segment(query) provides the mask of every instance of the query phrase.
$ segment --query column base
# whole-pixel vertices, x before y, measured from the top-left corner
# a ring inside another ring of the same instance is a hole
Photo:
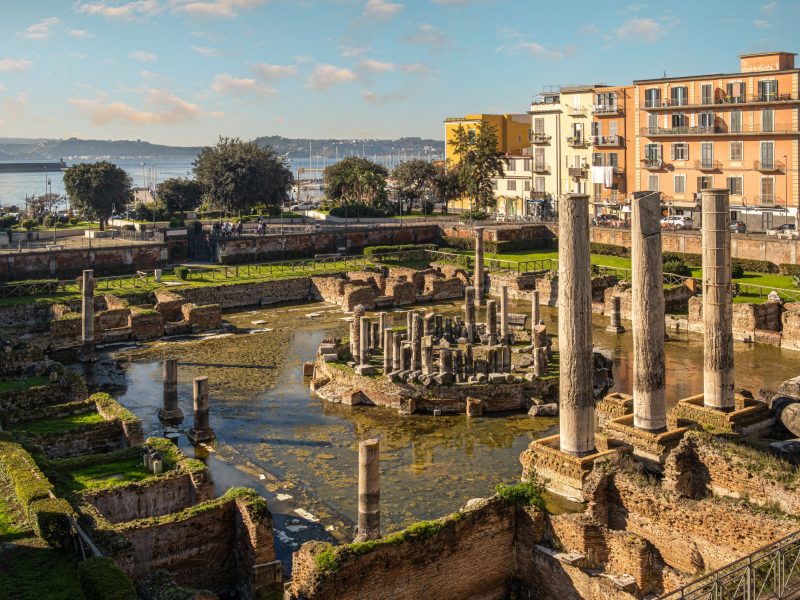
[[[212,441],[215,439],[215,432],[211,429],[201,429],[199,430],[192,428],[186,434],[188,439],[195,445],[205,442]]]
[[[161,408],[158,412],[158,417],[160,421],[169,425],[177,425],[181,424],[184,418],[183,412],[178,408],[171,410]]]
[[[625,332],[626,330],[624,326],[617,326],[609,325],[606,329],[607,332],[612,333],[620,334]]]
[[[585,481],[592,470],[596,461],[604,459],[616,462],[625,454],[630,454],[631,450],[629,446],[601,436],[595,436],[596,451],[588,455],[579,457],[560,451],[560,434],[532,441],[527,450],[522,453],[520,460],[523,465],[523,481],[533,472],[545,482],[546,489],[552,493],[579,502],[584,502],[583,487]]]
[[[633,397],[628,394],[617,392],[608,394],[598,401],[595,408],[595,413],[598,423],[601,428],[610,420],[627,415],[633,414]]]
[[[735,401],[735,408],[731,411],[724,411],[704,405],[704,395],[700,394],[679,401],[672,412],[673,416],[694,421],[704,428],[745,435],[761,432],[775,425],[775,416],[771,409],[764,403],[736,394]]]
[[[680,442],[687,431],[696,427],[696,423],[687,419],[678,418],[675,423],[668,423],[666,431],[658,432],[652,432],[636,428],[634,424],[634,416],[630,414],[605,421],[605,429],[609,438],[632,447],[634,456],[650,471],[661,472],[667,456]]]

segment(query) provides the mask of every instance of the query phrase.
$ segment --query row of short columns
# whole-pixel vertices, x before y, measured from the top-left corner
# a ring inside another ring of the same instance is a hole
[[[209,382],[207,376],[200,376],[193,379],[193,425],[187,433],[187,437],[195,444],[212,440],[216,437],[209,424]],[[176,359],[165,359],[162,366],[162,383],[163,389],[162,406],[158,413],[159,419],[164,423],[170,425],[178,425],[183,421],[184,415],[178,404],[177,377],[178,373],[178,364]]]

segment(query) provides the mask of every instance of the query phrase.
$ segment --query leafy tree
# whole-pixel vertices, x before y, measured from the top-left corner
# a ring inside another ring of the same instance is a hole
[[[194,170],[197,182],[203,187],[205,199],[216,208],[231,212],[249,211],[254,205],[271,205],[280,206],[288,197],[294,178],[285,160],[270,147],[261,148],[254,142],[244,142],[238,138],[221,137],[215,147],[204,147],[194,162]]]
[[[73,207],[86,218],[99,221],[101,230],[115,209],[122,209],[133,199],[131,177],[121,168],[107,161],[94,163],[80,163],[68,168],[64,173],[63,179],[65,188]]]
[[[419,202],[425,213],[427,208],[431,208],[427,201],[432,193],[433,181],[436,174],[436,169],[432,163],[419,159],[414,159],[400,164],[392,170],[392,176],[398,196],[403,203],[413,206],[414,202]]]
[[[333,165],[326,167],[323,174],[323,180],[326,197],[337,204],[348,200],[358,203],[382,206],[387,200],[386,189],[386,180],[389,171],[385,167],[365,158],[357,157],[348,157]]]
[[[461,125],[455,132],[454,138],[449,142],[459,159],[458,167],[460,184],[463,194],[471,199],[473,209],[482,210],[495,206],[495,198],[492,186],[492,178],[504,176],[504,162],[498,149],[497,133],[494,127],[486,122],[481,121],[475,130],[468,131]]]
[[[447,165],[436,166],[436,171],[432,183],[433,194],[436,201],[443,204],[443,212],[447,213],[449,201],[456,199],[461,196],[461,191],[460,176],[458,167]]]
[[[195,209],[201,204],[202,200],[203,189],[200,183],[195,180],[184,178],[170,178],[158,184],[156,188],[156,195],[159,201],[162,202],[170,213],[181,212]]]

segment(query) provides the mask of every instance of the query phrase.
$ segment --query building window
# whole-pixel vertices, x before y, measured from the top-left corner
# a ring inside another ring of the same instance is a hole
[[[524,181],[524,191],[530,191],[531,189],[531,183],[529,180],[525,180],[527,181]]]
[[[713,103],[713,88],[712,84],[701,84],[701,104],[708,105]]]
[[[655,143],[649,143],[645,145],[645,155],[646,159],[651,160],[661,160],[661,144]]]
[[[618,153],[614,152],[612,152],[605,155],[607,156],[607,160],[606,165],[614,167],[618,167]]]
[[[612,120],[609,124],[609,137],[613,140],[617,139],[618,133],[618,123],[616,120]]]
[[[684,194],[686,190],[685,184],[686,180],[685,175],[674,175],[674,194]]]
[[[681,113],[676,113],[672,115],[672,128],[679,128],[688,127],[688,118],[685,114]]]
[[[604,166],[604,154],[600,153],[593,153],[592,156],[592,166]]]
[[[713,142],[701,142],[701,166],[704,168],[712,168],[714,164]]]
[[[650,175],[648,178],[648,191],[659,191],[659,175]]]
[[[534,181],[535,191],[542,193],[545,191],[545,178],[543,177],[536,177]]]
[[[512,158],[507,160],[508,168],[507,166],[507,171],[512,171],[516,170],[515,163],[515,159]]]
[[[743,141],[734,141],[730,143],[730,161],[743,161]]]
[[[739,176],[735,176],[731,177],[727,177],[727,185],[730,195],[742,196],[743,186],[743,177]]]
[[[545,124],[544,118],[535,118],[534,121],[534,132],[538,134],[544,134]]]
[[[672,160],[685,161],[689,159],[689,144],[685,142],[681,142],[679,143],[673,143],[671,146],[671,156]]]
[[[648,114],[648,128],[652,131],[654,131],[658,129],[658,115],[656,114]]]
[[[762,177],[761,182],[761,204],[770,205],[775,203],[774,190],[774,177]]]
[[[713,187],[713,176],[702,176],[697,178],[697,186],[698,192]]]
[[[531,159],[527,158],[529,159],[524,159],[523,163],[523,167],[525,172],[531,172]]]
[[[733,110],[730,114],[730,132],[742,132],[742,110]]]
[[[727,96],[726,101],[729,103],[742,103],[746,101],[745,92],[746,94],[745,85],[743,82],[732,82],[727,84],[726,88],[727,92]]]
[[[770,108],[762,109],[761,114],[762,132],[770,132],[774,131],[774,110]]]
[[[703,130],[708,131],[713,131],[715,120],[715,116],[714,112],[707,111],[699,113],[699,125]]]
[[[650,88],[645,90],[645,107],[657,107],[661,105],[661,92],[660,88]]]
[[[761,142],[760,150],[760,154],[761,168],[766,169],[771,169],[775,167],[774,158],[774,143],[770,141],[766,142]]]
[[[507,183],[507,190],[512,191],[516,191],[516,181],[514,180],[508,180]]]
[[[671,88],[671,106],[684,106],[688,104],[688,88],[685,86],[679,86]]]
[[[758,82],[758,95],[760,101],[772,101],[777,99],[778,89],[778,81],[774,79],[769,80],[763,80]]]

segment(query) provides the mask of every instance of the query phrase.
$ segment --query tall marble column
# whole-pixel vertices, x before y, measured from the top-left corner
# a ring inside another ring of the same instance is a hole
[[[485,303],[485,291],[484,286],[485,282],[484,269],[484,227],[475,227],[474,229],[476,238],[475,255],[474,280],[474,285],[476,289],[476,299],[479,304]]]
[[[358,529],[356,541],[365,541],[380,538],[380,476],[379,453],[379,442],[376,438],[359,443],[359,469],[358,492]]]

